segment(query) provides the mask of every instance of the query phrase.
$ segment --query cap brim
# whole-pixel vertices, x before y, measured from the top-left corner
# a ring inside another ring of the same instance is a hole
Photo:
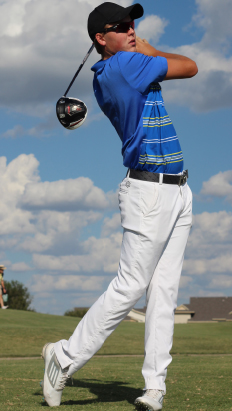
[[[126,8],[123,9],[125,10],[119,10],[121,11],[117,13],[107,22],[109,23],[113,23],[121,20],[130,15],[131,19],[134,20],[139,18],[143,16],[144,12],[144,10],[142,6],[138,3],[135,4]]]

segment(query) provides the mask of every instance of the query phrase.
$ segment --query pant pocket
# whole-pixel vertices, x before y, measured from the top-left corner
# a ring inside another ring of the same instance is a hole
[[[140,209],[144,217],[145,217],[151,213],[154,209],[158,199],[159,195],[159,184],[148,182],[142,182],[140,189]]]
[[[139,232],[140,228],[140,219],[141,213],[139,205],[140,201],[140,190],[137,182],[128,181],[129,184],[124,183],[124,180],[120,186],[118,197],[119,203],[119,207],[121,215],[121,224],[124,229],[126,229]]]

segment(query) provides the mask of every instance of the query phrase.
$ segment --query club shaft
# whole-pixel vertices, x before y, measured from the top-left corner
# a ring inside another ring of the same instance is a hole
[[[87,53],[81,64],[78,69],[74,76],[65,93],[64,92],[64,96],[65,98],[67,94],[74,82],[77,76],[81,70],[86,61],[90,55],[92,51],[94,48],[94,42],[91,47]]]

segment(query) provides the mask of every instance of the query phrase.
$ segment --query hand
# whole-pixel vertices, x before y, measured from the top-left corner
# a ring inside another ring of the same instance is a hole
[[[141,38],[137,36],[136,39],[136,51],[139,53],[149,56],[155,56],[156,54],[156,49],[152,46],[150,45],[146,39],[141,39]]]

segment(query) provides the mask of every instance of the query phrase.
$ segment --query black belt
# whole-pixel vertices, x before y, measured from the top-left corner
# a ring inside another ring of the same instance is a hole
[[[151,172],[139,170],[130,169],[128,172],[129,172],[129,178],[153,182],[159,182],[160,176],[160,174],[158,173]],[[183,174],[181,175],[173,175],[163,174],[163,181],[161,181],[165,184],[176,184],[180,186],[185,184],[187,182],[188,174],[188,170],[184,170]]]

